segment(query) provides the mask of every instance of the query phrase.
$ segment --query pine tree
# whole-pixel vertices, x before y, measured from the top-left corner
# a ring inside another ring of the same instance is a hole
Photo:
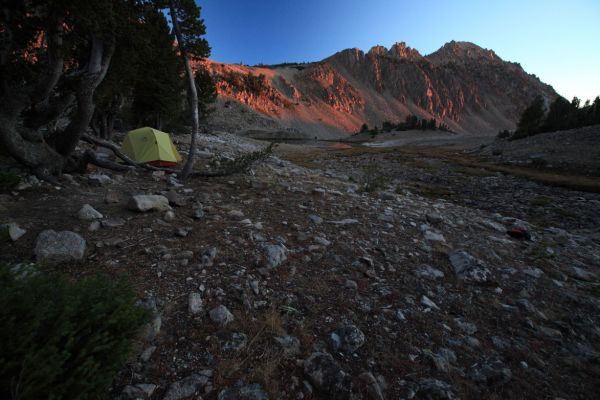
[[[516,138],[533,135],[540,132],[544,119],[544,101],[542,97],[538,95],[534,99],[530,105],[523,112],[518,123],[517,128],[513,137]]]

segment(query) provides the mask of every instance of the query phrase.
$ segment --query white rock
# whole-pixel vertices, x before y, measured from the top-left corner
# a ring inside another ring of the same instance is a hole
[[[104,218],[102,217],[104,216],[90,205],[85,203],[79,211],[78,214],[79,219],[84,220],[92,220]]]
[[[13,222],[1,226],[0,230],[5,232],[8,236],[13,242],[17,240],[24,235],[27,231],[24,229],[20,228],[18,224]]]
[[[169,201],[165,196],[159,195],[137,195],[131,197],[128,202],[128,208],[132,210],[137,211],[144,212],[152,210],[161,211],[165,211],[170,210]]]
[[[195,315],[201,313],[203,310],[203,302],[201,294],[196,292],[193,292],[189,294],[188,301],[188,309],[191,314]]]
[[[436,303],[435,303],[430,299],[427,296],[423,295],[421,299],[421,304],[429,308],[434,308],[432,309],[440,310]]]

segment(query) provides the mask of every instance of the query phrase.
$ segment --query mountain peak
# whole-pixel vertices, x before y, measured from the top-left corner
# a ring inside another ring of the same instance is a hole
[[[415,49],[407,46],[405,42],[397,42],[389,49],[389,55],[395,58],[406,59],[416,59],[422,57],[420,53]]]
[[[473,43],[464,41],[454,41],[454,40],[445,44],[439,49],[426,57],[430,61],[437,64],[445,64],[450,62],[459,63],[463,63],[475,61],[478,62],[484,61],[493,62],[497,62],[502,61],[493,50],[483,48]]]

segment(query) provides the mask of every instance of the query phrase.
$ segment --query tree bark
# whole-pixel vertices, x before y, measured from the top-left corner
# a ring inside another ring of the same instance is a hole
[[[188,55],[184,45],[183,37],[177,16],[177,11],[174,0],[169,0],[169,6],[173,29],[175,33],[180,51],[185,67],[188,86],[188,99],[191,107],[192,125],[192,133],[188,156],[186,161],[179,175],[180,179],[185,180],[192,172],[195,160],[195,155],[199,132],[199,122],[198,97],[192,69]]]

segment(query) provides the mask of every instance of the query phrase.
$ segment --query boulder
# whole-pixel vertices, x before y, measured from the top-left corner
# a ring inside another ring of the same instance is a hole
[[[37,238],[34,252],[38,261],[49,261],[56,262],[74,260],[80,260],[84,258],[86,247],[86,242],[81,236],[74,232],[68,231],[63,231],[57,232],[53,230],[45,230],[39,234]]]
[[[223,305],[219,305],[219,306],[212,309],[209,313],[211,320],[217,323],[221,326],[225,326],[234,320],[233,314]]]
[[[127,207],[131,210],[135,211],[144,212],[153,210],[158,211],[166,211],[170,209],[169,203],[168,199],[164,196],[160,195],[135,195],[130,198],[128,202]]]
[[[287,249],[284,245],[280,244],[266,244],[263,249],[264,255],[264,266],[268,268],[274,268],[280,265],[287,260]]]
[[[463,250],[458,250],[450,253],[449,258],[451,264],[457,277],[464,280],[482,283],[487,281],[489,278],[490,271],[482,265],[480,261],[465,251]]]
[[[103,217],[104,216],[90,205],[88,204],[84,204],[78,213],[78,218],[82,220],[89,220],[102,219]]]

